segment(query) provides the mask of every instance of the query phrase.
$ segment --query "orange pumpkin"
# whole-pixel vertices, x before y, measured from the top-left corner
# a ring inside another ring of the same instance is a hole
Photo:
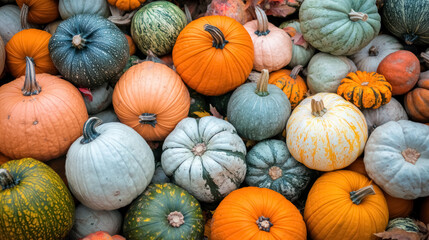
[[[29,157],[44,161],[56,158],[65,154],[72,143],[82,134],[83,124],[87,120],[88,116],[84,101],[79,91],[70,83],[58,77],[47,74],[35,74],[34,64],[30,58],[26,57],[27,64],[26,75],[17,79],[0,87],[0,151],[10,158],[17,159]]]
[[[365,108],[365,109],[369,108],[376,109],[383,105],[388,103],[391,99],[392,93],[392,87],[390,83],[386,81],[383,75],[378,74],[374,72],[370,73],[359,71],[354,72],[350,72],[341,82],[337,90],[337,94],[341,96],[356,106],[361,109]]]
[[[420,208],[419,215],[420,215],[419,219],[426,224],[429,224],[429,197],[425,197],[422,201]]]
[[[58,8],[58,0],[16,0],[16,2],[21,9],[21,24],[23,29],[28,29],[28,22],[38,24],[44,24],[52,22],[60,16]]]
[[[26,64],[26,57],[29,57],[33,59],[35,66],[36,73],[42,73],[57,74],[58,72],[53,63],[50,57],[49,52],[48,46],[51,34],[45,31],[36,29],[27,29],[19,32],[13,36],[6,46],[7,58],[7,65],[9,70],[14,77],[19,77],[25,74]]]
[[[142,3],[143,3],[147,0],[107,0],[110,5],[115,6],[119,9],[125,11],[131,11],[140,7]]]
[[[405,95],[404,102],[405,109],[408,114],[413,120],[421,122],[425,122],[429,121],[429,70],[420,74],[420,79],[417,84],[417,88],[414,89]]]
[[[283,90],[283,91],[287,96],[291,104],[291,108],[293,109],[304,99],[306,94],[308,90],[307,86],[303,78],[298,75],[301,70],[303,69],[303,65],[298,65],[291,70],[283,69],[270,73],[269,80],[269,84],[274,84],[278,87]]]
[[[420,72],[420,64],[419,60],[412,52],[404,50],[399,50],[388,55],[381,61],[377,69],[377,73],[382,74],[385,78],[392,86],[392,95],[401,95],[406,93],[410,91],[418,81]]]
[[[368,177],[368,175],[366,171],[362,156],[359,156],[354,162],[344,169],[347,170],[353,171],[361,174],[367,177]]]
[[[185,85],[181,80],[177,73],[163,64],[150,61],[146,61],[132,67],[125,72],[117,83],[114,90],[112,100],[114,109],[120,121],[136,130],[146,141],[162,141],[168,135],[183,118],[186,118],[190,107],[190,95]]]
[[[132,37],[126,34],[125,35],[125,36],[128,42],[130,55],[134,55],[136,52],[136,47],[135,42],[134,44]]]
[[[371,185],[371,181],[366,177],[356,172],[343,170],[326,173],[317,179],[309,192],[304,211],[304,216],[310,235],[313,240],[341,240],[345,239],[352,240],[362,240],[377,239],[373,234],[384,230],[388,224],[389,215],[386,201],[381,190],[376,185]]]
[[[245,82],[253,67],[254,53],[253,44],[249,35],[245,29],[240,23],[233,19],[225,16],[206,16],[195,20],[189,23],[180,33],[176,41],[172,54],[174,63],[177,71],[187,85],[191,88],[204,95],[213,96],[217,96],[228,92],[236,88]]]
[[[114,235],[112,236],[108,233],[104,231],[98,231],[94,233],[92,233],[81,239],[79,240],[125,240],[127,239],[119,235]]]
[[[211,240],[248,240],[252,239],[265,240],[275,239],[282,240],[302,240],[307,239],[306,227],[301,214],[297,208],[281,194],[270,189],[254,187],[244,187],[232,192],[223,199],[217,208],[212,218],[211,233]]]

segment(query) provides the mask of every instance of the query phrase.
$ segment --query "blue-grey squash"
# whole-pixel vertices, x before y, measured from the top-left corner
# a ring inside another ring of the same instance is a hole
[[[82,14],[89,14],[98,15],[107,18],[110,14],[109,5],[106,0],[90,0],[92,1],[84,0],[59,0],[58,10],[62,19],[67,19],[75,15]]]

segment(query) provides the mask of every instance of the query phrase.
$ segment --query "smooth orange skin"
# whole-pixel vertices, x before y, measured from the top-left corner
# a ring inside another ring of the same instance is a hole
[[[55,20],[60,16],[58,8],[58,0],[16,0],[17,5],[21,8],[22,8],[23,4],[25,4],[29,6],[28,18],[28,22],[39,24],[44,24],[49,23]]]
[[[172,52],[173,61],[176,67],[177,72],[188,86],[201,94],[209,96],[218,96],[233,90],[245,82],[253,67],[254,51],[252,40],[244,27],[238,22],[230,17],[222,16],[205,16],[197,19],[188,24],[179,34]],[[220,29],[228,43],[226,43],[223,49],[213,47],[213,38],[208,31],[203,30],[205,24],[212,25]]]
[[[392,95],[401,95],[406,93],[410,91],[418,81],[420,72],[420,64],[418,59],[412,52],[404,50],[400,50],[386,56],[380,63],[376,72],[383,75],[386,79],[392,86]]]
[[[33,58],[35,66],[36,73],[48,73],[54,75],[58,73],[50,57],[49,52],[48,46],[51,34],[45,31],[36,29],[27,29],[21,31],[14,35],[11,39],[6,45],[6,49],[7,57],[6,62],[9,70],[14,77],[19,77],[25,74],[26,62],[25,57],[27,56]]]
[[[429,121],[429,76],[426,78],[422,78],[417,82],[417,87],[408,93],[406,95],[404,99],[404,104],[406,111],[411,118],[415,121],[421,122],[425,122]]]
[[[136,47],[135,42],[134,44],[132,37],[126,34],[125,35],[125,36],[128,42],[130,55],[134,55],[136,52]]]
[[[119,9],[125,11],[131,11],[138,8],[141,4],[145,2],[147,0],[107,0],[110,5],[115,6]]]
[[[270,73],[269,80],[269,84],[274,84],[278,87],[283,90],[283,91],[287,96],[291,104],[291,109],[293,109],[304,99],[306,94],[308,90],[307,86],[304,80],[301,76],[297,75],[296,79],[293,79],[290,75],[292,70],[286,69],[283,69]]]
[[[150,61],[145,61],[134,66],[125,72],[117,83],[114,90],[112,99],[114,110],[121,122],[131,127],[135,130],[147,141],[163,141],[167,136],[183,118],[186,118],[190,107],[190,95],[185,85],[180,78],[174,71],[163,64]],[[157,114],[156,119],[157,122],[155,128],[148,124],[141,124],[139,121],[139,116],[144,113]]]
[[[343,169],[353,171],[361,174],[369,178],[369,177],[366,171],[362,156],[360,156],[351,164],[345,168]]]
[[[307,236],[306,227],[301,215],[297,208],[282,195],[270,189],[254,187],[243,187],[232,192],[223,199],[213,215],[211,229],[211,240],[305,240]],[[259,230],[256,221],[261,216],[268,217],[273,225],[269,232]]]
[[[79,240],[126,240],[125,238],[119,235],[114,235],[112,236],[107,233],[108,232],[102,231],[97,231],[99,232],[92,233],[81,239]]]

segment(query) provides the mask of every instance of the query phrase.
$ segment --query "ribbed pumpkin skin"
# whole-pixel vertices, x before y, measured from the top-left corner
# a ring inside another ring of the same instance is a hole
[[[10,161],[2,165],[1,168],[7,169],[15,179],[20,179],[19,184],[12,188],[0,190],[0,239],[26,240],[53,239],[60,239],[64,238],[72,227],[73,223],[75,207],[72,197],[66,186],[61,179],[51,168],[39,161],[28,158]]]
[[[77,15],[64,21],[58,26],[56,31],[52,36],[49,42],[49,47],[50,55],[59,72],[68,80],[78,87],[93,88],[101,85],[106,82],[116,79],[118,75],[123,69],[129,56],[129,50],[126,38],[122,32],[111,22],[103,17],[94,15]],[[86,42],[83,48],[79,50],[72,45],[72,40],[75,35],[80,35]]]
[[[378,35],[381,25],[381,18],[379,14],[374,0],[347,0],[339,2],[335,0],[327,0],[323,1],[317,0],[307,0],[300,6],[299,13],[300,25],[304,38],[314,47],[323,52],[329,53],[333,55],[350,55],[355,53],[368,44],[374,37]],[[350,20],[349,15],[352,9],[357,12],[362,12],[368,14],[368,18],[365,22],[361,20],[355,21]]]
[[[341,96],[356,106],[361,109],[367,109],[369,108],[376,109],[389,102],[390,102],[392,94],[392,87],[390,83],[386,81],[383,75],[379,74],[375,72],[370,73],[359,71],[348,73],[345,79],[341,79],[341,83],[337,90],[337,94]]]
[[[171,52],[178,36],[180,32],[187,24],[185,13],[177,6],[170,2],[164,1],[155,1],[157,2],[152,2],[146,5],[137,11],[133,17],[131,25],[131,36],[142,53],[146,54],[149,49],[158,56],[164,55]]]
[[[291,70],[286,69],[282,69],[277,71],[270,73],[269,80],[269,84],[273,84],[280,88],[285,93],[288,98],[291,105],[292,110],[304,99],[305,95],[308,91],[307,86],[303,78],[298,75],[297,74],[296,79],[290,76]]]
[[[282,195],[270,189],[254,187],[245,187],[234,191],[227,196],[218,206],[212,218],[211,233],[211,240],[233,240],[237,239],[246,240],[305,240],[307,236],[306,226],[300,213],[297,208]],[[259,230],[256,222],[260,216],[267,217],[273,225],[268,232]]]
[[[384,26],[394,35],[404,40],[407,44],[411,44],[415,43],[420,45],[429,44],[429,21],[427,17],[427,13],[429,10],[429,2],[425,0],[385,0],[382,10],[382,20]]]
[[[294,158],[305,165],[309,168],[321,171],[329,171],[346,167],[361,155],[364,149],[368,135],[366,122],[364,116],[359,109],[336,94],[328,93],[320,93],[305,99],[293,110],[286,127],[287,138],[286,142],[289,150]],[[311,105],[311,99],[323,99],[326,112],[322,117],[316,117],[312,114]]]
[[[59,17],[58,2],[57,0],[16,0],[17,5],[21,8],[22,8],[23,4],[25,4],[29,6],[28,16],[27,21],[31,23],[41,24],[45,24],[53,21]]]
[[[315,173],[294,159],[290,154],[284,141],[279,140],[269,139],[258,143],[250,150],[246,156],[247,171],[245,180],[248,185],[264,188],[268,188],[280,193],[286,197],[289,201],[293,202],[300,198],[303,192],[306,188]],[[278,171],[274,173],[274,171],[280,169],[281,173],[277,176]]]
[[[107,0],[109,4],[115,6],[121,10],[126,11],[131,11],[138,8],[141,4],[145,2],[147,0]]]
[[[200,119],[186,118],[177,124],[176,128],[164,141],[161,159],[162,166],[167,176],[171,176],[173,182],[185,189],[197,199],[204,202],[212,202],[219,201],[229,193],[238,188],[244,180],[246,171],[245,157],[246,153],[246,148],[242,140],[237,134],[234,127],[230,123],[212,116],[208,116]],[[206,151],[199,151],[197,146],[202,144],[206,147]]]
[[[350,197],[350,192],[358,190],[371,184],[370,179],[358,173],[344,170],[326,173],[318,178],[309,192],[304,211],[304,218],[312,240],[337,240],[348,239],[352,240],[377,239],[373,234],[384,230],[387,225],[389,215],[386,201],[381,190],[375,185],[373,185],[376,194],[367,196],[362,201],[359,205],[353,203]]]
[[[99,15],[103,17],[109,17],[110,13],[106,0],[94,0],[90,1],[84,0],[59,0],[59,7],[58,5],[60,15],[63,20],[67,19],[75,15],[82,14],[90,14]]]
[[[12,158],[17,159],[25,157],[32,157],[41,161],[45,161],[59,157],[65,154],[70,146],[82,133],[82,127],[88,116],[84,101],[80,93],[73,85],[66,81],[55,76],[47,74],[37,74],[35,78],[42,90],[38,95],[24,96],[21,90],[24,85],[24,76],[0,87],[0,152]]]
[[[185,190],[171,183],[165,183],[163,184],[154,184],[149,186],[131,205],[124,218],[123,231],[127,240],[158,239],[179,239],[198,240],[202,239],[204,230],[204,224],[202,212],[199,202]],[[184,224],[176,228],[170,225],[167,216],[174,211],[182,213],[184,218]]]
[[[172,52],[173,60],[177,71],[187,85],[201,94],[211,96],[218,96],[233,90],[245,82],[253,67],[254,53],[253,43],[249,35],[245,29],[240,23],[233,19],[225,16],[206,16],[193,21],[184,28],[180,33]],[[210,24],[220,29],[228,42],[223,49],[216,49],[213,45],[213,39],[209,32],[204,30],[204,24]]]
[[[404,105],[407,112],[411,118],[415,121],[424,122],[428,122],[429,120],[429,71],[426,72],[427,77],[424,77],[422,73],[420,76],[420,80],[417,83],[417,87],[406,94],[404,101]]]
[[[157,141],[164,140],[170,132],[174,129],[178,122],[187,117],[190,105],[190,98],[188,90],[179,77],[174,71],[163,64],[150,61],[146,61],[132,67],[125,73],[122,76],[115,87],[112,98],[113,106],[117,115],[121,122],[131,127],[139,133],[146,141]],[[143,124],[139,122],[139,116],[144,113],[156,114],[156,125],[154,127],[149,124]]]
[[[50,57],[49,53],[48,44],[52,35],[45,31],[36,29],[27,29],[19,32],[12,37],[6,46],[7,58],[7,64],[8,68],[13,76],[17,78],[25,74],[26,62],[25,57],[27,56],[33,58],[35,65],[36,73],[48,73],[54,75],[58,73]]]

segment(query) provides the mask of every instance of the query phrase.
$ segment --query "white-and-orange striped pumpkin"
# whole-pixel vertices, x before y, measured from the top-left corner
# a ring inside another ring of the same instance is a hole
[[[314,169],[321,171],[329,171],[344,168],[353,162],[357,157],[361,155],[368,137],[367,126],[364,116],[358,108],[338,95],[333,93],[320,93],[305,99],[293,110],[286,127],[287,136],[286,141],[289,150],[294,158],[308,167]]]

